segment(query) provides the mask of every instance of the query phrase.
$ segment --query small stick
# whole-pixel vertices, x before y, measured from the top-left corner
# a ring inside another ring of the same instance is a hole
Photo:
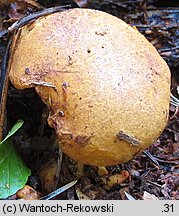
[[[145,180],[146,182],[152,185],[157,187],[162,188],[163,186],[149,180]]]
[[[33,81],[35,82],[31,82],[31,83],[36,85],[43,86],[47,87],[56,88],[53,84],[46,82],[39,82]]]
[[[13,38],[10,38],[3,58],[1,71],[0,76],[0,140],[2,140],[4,135],[4,128],[5,112],[7,96],[8,86],[9,81],[7,76],[6,69],[7,71],[7,66],[9,55],[9,50],[11,45],[12,39]]]
[[[127,134],[123,131],[119,131],[117,135],[117,137],[121,140],[123,140],[134,146],[139,146],[137,145],[141,144],[141,141],[132,136]]]
[[[36,19],[42,16],[45,16],[50,14],[64,11],[71,7],[70,3],[69,5],[53,7],[45,9],[44,9],[40,11],[35,12],[29,15],[25,16],[18,20],[14,23],[6,30],[1,31],[0,34],[0,38],[4,36],[8,33],[11,33],[23,26]]]
[[[16,30],[32,21],[33,21],[38,18],[42,16],[48,15],[54,13],[66,10],[67,8],[71,7],[71,5],[67,5],[65,6],[61,6],[49,8],[36,12],[33,13],[27,16],[25,16],[20,19],[13,24],[8,28],[8,32],[14,32],[12,31]]]
[[[177,98],[171,93],[170,98],[170,103],[175,106],[178,107],[179,105],[179,99]]]
[[[124,193],[128,200],[136,200],[134,197],[125,191],[124,192]]]
[[[174,164],[178,165],[178,159],[175,160],[177,161],[173,160],[174,161],[165,160],[157,158],[157,162],[158,161],[161,163]]]
[[[73,186],[77,183],[77,180],[76,180],[74,181],[73,181],[60,188],[59,188],[56,190],[45,196],[40,198],[40,200],[49,200],[65,191]]]
[[[153,163],[159,167],[160,167],[160,165],[157,160],[154,156],[152,156],[150,152],[146,150],[143,151],[143,152]]]
[[[146,25],[148,24],[132,24],[132,26],[134,26],[138,28],[148,28],[152,29],[153,28],[158,28],[166,30],[164,29],[169,28],[178,28],[179,25],[177,24],[172,24],[165,26],[167,25],[162,25],[160,24],[156,25],[150,24]]]

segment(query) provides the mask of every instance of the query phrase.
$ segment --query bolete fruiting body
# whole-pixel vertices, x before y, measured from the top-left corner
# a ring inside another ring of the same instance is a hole
[[[16,88],[22,89],[34,87],[42,99],[49,108],[50,114],[48,119],[49,125],[55,128],[61,146],[64,152],[72,158],[85,164],[96,165],[112,165],[122,163],[130,160],[133,156],[147,148],[157,139],[162,132],[166,124],[168,117],[170,93],[170,72],[167,65],[154,48],[136,29],[131,27],[123,21],[115,17],[104,12],[88,9],[71,9],[63,12],[52,14],[41,18],[26,26],[21,29],[19,38],[16,42],[15,48],[11,52],[11,60],[9,64],[9,73],[10,79]]]

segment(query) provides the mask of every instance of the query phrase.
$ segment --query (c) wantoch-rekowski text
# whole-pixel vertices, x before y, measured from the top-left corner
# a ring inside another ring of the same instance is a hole
[[[91,205],[73,204],[67,204],[64,206],[58,204],[54,205],[47,205],[43,204],[39,205],[23,204],[18,204],[18,205],[20,212],[31,212],[38,213],[45,212],[65,212],[69,213],[78,212],[102,212],[109,213],[114,211],[114,209],[113,204],[99,205]]]

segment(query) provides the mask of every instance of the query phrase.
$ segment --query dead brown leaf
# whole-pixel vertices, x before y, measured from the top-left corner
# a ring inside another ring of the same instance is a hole
[[[31,187],[27,185],[26,185],[16,193],[16,197],[20,199],[31,200],[38,200],[40,198],[40,194],[35,190]]]
[[[106,187],[107,189],[111,189],[113,186],[122,184],[123,183],[129,178],[129,172],[127,171],[123,171],[119,174],[116,174],[109,177],[109,179],[106,183]]]

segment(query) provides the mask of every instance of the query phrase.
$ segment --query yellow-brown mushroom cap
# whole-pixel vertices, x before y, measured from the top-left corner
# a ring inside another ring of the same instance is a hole
[[[147,148],[157,139],[162,132],[166,124],[168,117],[170,93],[170,72],[167,65],[157,52],[155,48],[135,29],[131,27],[123,21],[115,17],[104,12],[88,9],[71,9],[66,11],[45,16],[22,28],[14,50],[11,51],[11,60],[9,64],[9,76],[11,81],[16,87],[21,89],[35,87],[37,92],[50,109],[50,115],[48,119],[49,125],[55,128],[60,144],[64,152],[72,158],[85,164],[98,165],[112,165],[122,163],[130,160],[133,156]]]

